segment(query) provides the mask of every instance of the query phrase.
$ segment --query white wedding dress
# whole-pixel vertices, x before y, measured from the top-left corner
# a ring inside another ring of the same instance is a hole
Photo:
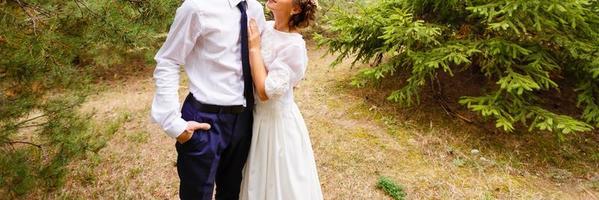
[[[245,200],[319,200],[323,198],[318,177],[317,170],[308,131],[302,116],[293,98],[293,87],[303,78],[307,65],[307,56],[305,42],[300,34],[281,32],[274,29],[274,22],[270,21],[266,25],[262,37],[262,54],[268,73],[265,83],[266,95],[270,97],[268,101],[258,102],[255,108],[253,129],[252,144],[243,174],[243,179],[241,187],[240,199]]]

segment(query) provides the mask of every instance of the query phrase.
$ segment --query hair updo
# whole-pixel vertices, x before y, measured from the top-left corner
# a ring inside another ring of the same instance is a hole
[[[309,26],[315,19],[316,12],[317,8],[318,4],[317,6],[316,0],[293,0],[294,4],[299,6],[301,10],[300,12],[291,16],[289,24],[291,27],[298,28],[304,28]]]

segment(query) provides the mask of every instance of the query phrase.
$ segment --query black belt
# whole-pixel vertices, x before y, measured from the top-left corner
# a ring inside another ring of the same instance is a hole
[[[215,113],[238,114],[243,112],[245,109],[245,107],[241,105],[225,106],[217,105],[205,104],[200,102],[195,99],[191,93],[187,96],[187,97],[185,101],[191,103],[191,105],[199,111],[201,112],[214,113]]]

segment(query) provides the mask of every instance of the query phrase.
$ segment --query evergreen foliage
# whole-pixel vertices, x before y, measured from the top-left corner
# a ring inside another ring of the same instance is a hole
[[[65,166],[72,160],[88,152],[97,152],[105,141],[101,141],[89,125],[89,114],[81,114],[77,109],[89,92],[89,84],[104,75],[139,66],[125,66],[133,60],[144,60],[149,61],[164,36],[158,34],[167,32],[175,10],[181,1],[175,0],[129,0],[115,1],[79,0],[68,1],[48,0],[0,0],[0,103],[0,196],[18,196],[26,193],[33,188],[44,190],[57,188],[64,182]]]
[[[370,5],[360,5],[357,13],[340,10],[328,18],[330,37],[316,34],[319,45],[328,46],[329,52],[338,54],[335,64],[350,56],[355,56],[354,62],[373,63],[374,67],[363,69],[352,83],[358,86],[363,86],[375,80],[380,80],[400,72],[406,72],[410,74],[403,84],[387,98],[406,106],[417,104],[423,87],[441,73],[446,73],[452,76],[454,72],[462,70],[476,71],[492,85],[482,96],[464,96],[458,101],[475,112],[494,119],[497,127],[509,132],[515,130],[518,122],[532,130],[546,130],[555,132],[560,139],[570,132],[588,131],[599,125],[599,1],[595,0],[384,0]],[[561,114],[545,106],[544,95],[557,92],[573,87],[577,93],[576,105],[583,111],[578,115]]]

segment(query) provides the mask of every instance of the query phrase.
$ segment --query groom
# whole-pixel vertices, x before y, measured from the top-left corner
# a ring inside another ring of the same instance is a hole
[[[213,188],[216,182],[216,199],[238,199],[243,168],[246,161],[251,141],[254,103],[253,88],[248,56],[247,23],[248,19],[256,19],[262,31],[265,21],[262,6],[255,0],[186,0],[177,10],[176,15],[165,42],[155,57],[157,64],[154,74],[156,93],[153,100],[151,114],[153,120],[158,123],[169,136],[176,139],[177,161],[177,169],[180,180],[179,194],[181,199],[212,199]],[[179,93],[180,65],[184,65],[188,77],[190,94],[186,98],[179,112]]]

